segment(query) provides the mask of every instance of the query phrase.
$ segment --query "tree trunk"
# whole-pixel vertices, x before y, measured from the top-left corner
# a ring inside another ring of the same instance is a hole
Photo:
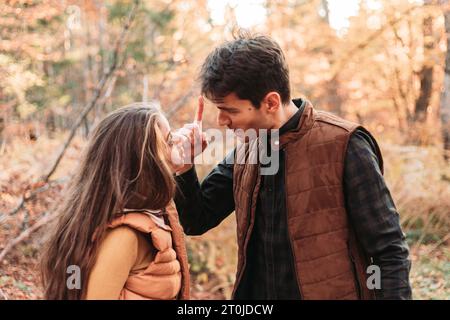
[[[86,17],[85,22],[85,40],[84,45],[86,56],[85,55],[83,75],[84,79],[84,84],[85,88],[84,89],[85,93],[84,106],[91,100],[94,80],[93,77],[93,61],[91,53],[91,48],[92,44],[90,28],[90,22]],[[87,116],[83,120],[83,132],[86,139],[89,134],[89,120]]]
[[[321,2],[322,8],[324,11],[324,19],[328,25],[330,25],[330,21],[329,19],[330,13],[329,9],[328,0],[322,0]]]
[[[107,9],[105,4],[101,0],[96,0],[95,2],[97,9],[98,7],[99,15],[97,26],[98,38],[98,54],[100,58],[96,69],[96,73],[94,78],[97,83],[103,73],[107,72],[107,64],[105,52],[106,52],[108,39],[107,38]],[[93,113],[93,118],[96,119],[102,115],[103,111],[104,103],[99,103],[95,108],[92,113]]]
[[[426,118],[427,109],[430,103],[432,94],[433,74],[433,65],[431,59],[432,52],[434,48],[433,27],[433,18],[430,16],[425,16],[423,23],[424,49],[425,62],[420,73],[420,94],[415,104],[414,120],[419,122],[423,122]]]
[[[440,103],[440,115],[442,127],[443,141],[445,153],[445,157],[448,161],[450,158],[450,10],[448,10],[444,13],[445,21],[445,28],[447,40],[447,48],[445,62],[445,71],[444,86],[442,92]]]
[[[143,89],[142,98],[142,102],[147,103],[148,101],[148,75],[146,74],[144,74],[143,79]]]
[[[326,97],[324,103],[328,106],[328,110],[340,116],[343,116],[342,108],[343,100],[339,92],[340,84],[338,77],[334,77],[325,83],[326,89]],[[330,13],[328,0],[321,0],[321,9],[324,10],[324,15],[323,19],[330,29],[332,29],[329,18]],[[332,47],[326,50],[326,55],[327,55],[331,66],[335,63],[334,55],[334,51]]]
[[[1,150],[4,143],[4,136],[3,138],[4,133],[3,130],[4,132],[5,126],[5,120],[3,116],[0,116],[0,150]]]

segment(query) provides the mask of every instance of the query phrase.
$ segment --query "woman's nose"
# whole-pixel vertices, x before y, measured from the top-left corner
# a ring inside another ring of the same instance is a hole
[[[219,126],[229,126],[231,124],[231,120],[225,115],[224,115],[222,111],[219,111],[217,118],[217,122]]]

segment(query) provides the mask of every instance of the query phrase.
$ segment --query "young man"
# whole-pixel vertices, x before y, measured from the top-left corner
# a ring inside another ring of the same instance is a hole
[[[409,250],[399,223],[399,216],[383,177],[383,160],[376,141],[369,132],[359,125],[315,109],[308,100],[291,99],[288,68],[282,50],[272,39],[264,36],[242,36],[217,48],[205,59],[200,76],[203,95],[214,103],[218,109],[218,124],[233,129],[279,129],[279,140],[271,141],[272,152],[279,152],[279,167],[275,174],[261,175],[261,165],[249,163],[233,163],[236,156],[236,149],[214,168],[200,185],[193,165],[189,166],[176,178],[183,195],[175,199],[185,234],[200,235],[215,227],[235,210],[237,220],[238,264],[233,299],[411,299]]]

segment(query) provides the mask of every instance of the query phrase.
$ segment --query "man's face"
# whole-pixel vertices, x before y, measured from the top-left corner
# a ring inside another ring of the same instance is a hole
[[[238,98],[235,93],[231,93],[218,102],[214,102],[218,110],[217,122],[219,126],[225,126],[233,130],[241,129],[245,131],[249,129],[270,129],[272,126],[272,120],[270,116],[266,111],[266,107],[263,102],[259,109],[254,107],[250,100],[243,100]]]

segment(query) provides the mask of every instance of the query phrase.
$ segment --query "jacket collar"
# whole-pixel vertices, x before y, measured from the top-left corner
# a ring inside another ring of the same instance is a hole
[[[276,149],[278,148],[282,148],[292,141],[296,141],[306,134],[312,127],[314,123],[314,115],[315,111],[311,102],[307,100],[302,100],[303,111],[299,120],[295,128],[284,133],[280,136],[279,140],[272,141],[272,147]]]

